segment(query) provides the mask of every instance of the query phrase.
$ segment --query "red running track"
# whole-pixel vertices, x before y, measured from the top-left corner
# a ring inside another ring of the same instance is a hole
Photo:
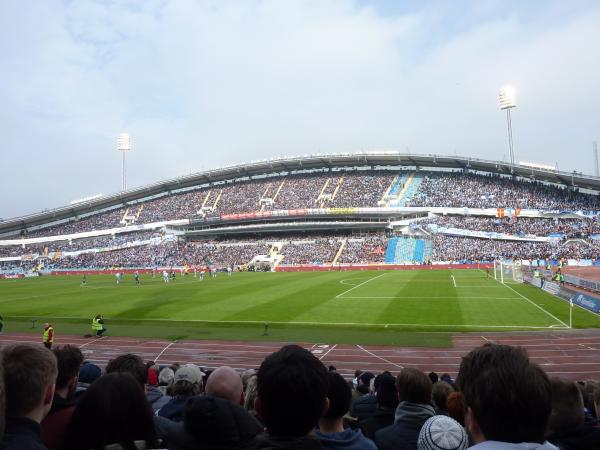
[[[528,352],[531,359],[542,367],[549,375],[578,380],[600,379],[600,331],[570,331],[514,333],[458,334],[453,337],[453,348],[431,348],[322,344],[300,344],[311,351],[326,365],[334,365],[343,376],[350,378],[355,369],[367,370],[377,373],[387,369],[396,374],[402,367],[416,367],[425,372],[449,373],[453,378],[457,374],[462,356],[474,348],[488,342],[523,346]],[[186,340],[170,342],[164,340],[120,337],[87,338],[76,336],[61,336],[55,340],[55,345],[66,344],[75,344],[80,346],[87,359],[103,367],[114,357],[129,352],[137,354],[145,360],[156,360],[159,364],[182,363],[193,363],[203,367],[212,368],[227,365],[239,370],[257,368],[266,356],[281,347],[285,343],[260,342],[200,341]],[[32,334],[0,334],[0,347],[13,343],[28,342],[41,343],[41,336]]]

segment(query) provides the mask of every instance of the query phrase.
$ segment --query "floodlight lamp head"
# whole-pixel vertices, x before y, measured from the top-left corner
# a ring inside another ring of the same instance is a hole
[[[119,151],[130,151],[131,149],[131,139],[129,134],[125,133],[122,133],[118,135],[117,142],[117,146]]]
[[[516,107],[516,95],[515,88],[509,85],[505,85],[507,86],[502,87],[499,94],[499,105],[501,110],[503,110]]]

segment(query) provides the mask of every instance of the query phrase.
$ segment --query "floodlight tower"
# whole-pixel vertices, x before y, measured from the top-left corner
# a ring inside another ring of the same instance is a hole
[[[125,133],[118,134],[117,143],[118,151],[122,151],[123,155],[122,170],[122,190],[126,191],[127,186],[126,179],[126,153],[131,151],[131,139],[129,134]]]
[[[509,142],[509,146],[511,166],[514,166],[514,161],[515,161],[511,119],[510,110],[516,106],[515,97],[515,88],[509,85],[505,85],[507,86],[502,87],[499,94],[499,105],[501,110],[506,110],[507,116],[507,125]]]

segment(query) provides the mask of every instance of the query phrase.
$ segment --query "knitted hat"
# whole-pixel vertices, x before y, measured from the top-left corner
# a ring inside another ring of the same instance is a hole
[[[468,438],[465,429],[456,421],[449,417],[441,415],[437,415],[428,419],[424,424],[420,432],[418,440],[418,450],[466,450],[468,446]]]

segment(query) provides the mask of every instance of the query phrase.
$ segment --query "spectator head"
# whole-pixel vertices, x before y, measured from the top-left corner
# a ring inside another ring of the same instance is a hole
[[[111,444],[120,444],[122,448],[132,449],[137,448],[133,443],[137,440],[142,440],[146,442],[146,448],[154,448],[157,438],[154,426],[152,409],[145,396],[144,391],[139,382],[127,371],[116,371],[103,376],[93,383],[81,398],[74,411],[69,425],[66,432],[64,448],[68,450],[91,449],[102,449]]]
[[[433,385],[434,384],[439,380],[438,374],[435,372],[430,372],[428,375]]]
[[[206,395],[222,398],[230,401],[236,404],[243,405],[244,403],[243,387],[240,375],[233,369],[227,366],[222,366],[213,371],[207,381],[205,389]]]
[[[336,372],[337,370],[337,368],[335,366],[331,365],[328,368],[328,370],[331,372]]]
[[[256,374],[247,380],[246,387],[244,393],[245,400],[244,401],[244,408],[248,411],[254,412],[254,406],[257,396],[257,378]]]
[[[262,426],[240,406],[225,399],[206,395],[195,397],[187,401],[183,414],[183,426],[188,435],[195,441],[195,446],[190,442],[182,442],[180,446],[173,442],[169,442],[173,448],[226,449],[242,449],[247,450],[255,448],[255,436],[263,431]]]
[[[265,358],[258,371],[257,382],[258,397],[255,403],[255,409],[264,422],[268,431],[272,435],[294,436],[298,437],[307,435],[316,425],[319,419],[328,409],[327,390],[327,369],[310,351],[295,345],[288,345]]]
[[[600,417],[600,385],[596,386],[593,394],[593,398],[596,415],[596,417]]]
[[[328,386],[327,397],[329,400],[329,407],[327,411],[323,416],[323,419],[337,420],[341,418],[349,411],[352,398],[352,393],[350,387],[343,377],[337,373],[333,372],[329,372],[328,377]]]
[[[123,372],[128,373],[145,389],[147,377],[147,370],[143,361],[139,356],[132,354],[123,354],[110,361],[105,370],[107,374],[118,372]]]
[[[584,405],[582,396],[580,391],[575,383],[570,381],[559,378],[551,378],[550,382],[552,390],[552,408],[547,427],[547,436],[555,434],[562,434],[577,430],[584,424]]]
[[[422,427],[418,437],[418,450],[466,450],[469,444],[469,440],[466,432],[462,426],[458,422],[451,418],[443,415],[436,415],[426,420]]]
[[[375,376],[373,373],[369,372],[363,372],[359,377],[359,385],[362,384],[367,386],[368,388],[370,385],[371,381]]]
[[[202,392],[203,382],[203,374],[199,367],[193,364],[183,364],[175,373],[173,383],[173,396],[196,395]]]
[[[56,392],[64,398],[67,398],[74,394],[77,387],[77,383],[80,369],[84,359],[83,355],[79,347],[72,345],[62,345],[64,346],[55,347],[52,351],[56,357],[57,363],[58,373],[56,381]]]
[[[84,362],[81,367],[79,371],[79,382],[83,383],[90,384],[97,380],[102,374],[100,367],[90,362]]]
[[[464,427],[465,423],[465,419],[466,409],[464,403],[464,398],[462,392],[452,392],[448,395],[447,402],[447,407],[448,415],[458,422]]]
[[[376,393],[377,399],[378,404],[380,408],[391,409],[395,409],[399,403],[398,399],[398,395],[395,382],[395,378],[390,375],[383,375],[380,380],[379,386]]]
[[[583,386],[582,391],[584,406],[589,413],[593,417],[597,417],[595,414],[595,407],[593,397],[597,386],[599,386],[599,383],[595,381],[586,381]]]
[[[44,418],[49,411],[53,400],[57,370],[57,363],[54,354],[44,347],[31,344],[16,344],[5,347],[2,352],[2,360],[0,365],[4,371],[4,383],[6,398],[6,416],[21,417],[27,416],[39,422]]]
[[[158,378],[159,385],[164,386],[171,386],[174,380],[175,373],[174,372],[170,367],[164,367],[160,372]]]
[[[473,350],[463,358],[457,379],[457,385],[463,394],[466,408],[466,425],[473,441],[479,443],[488,440],[513,443],[530,442],[542,442],[551,409],[551,397],[552,393],[549,379],[539,366],[530,362],[526,352],[521,348],[504,345],[487,344]]]
[[[431,400],[432,383],[428,376],[419,370],[414,368],[403,368],[397,377],[396,382],[396,387],[398,391],[398,397],[400,402],[405,401],[412,403],[423,404],[429,404]]]
[[[359,384],[356,388],[356,390],[359,394],[364,395],[369,394],[369,388],[368,386],[363,384]]]
[[[439,381],[434,383],[432,389],[432,400],[436,409],[439,411],[447,411],[447,399],[450,393],[454,391],[451,385],[443,381]]]
[[[5,398],[4,379],[2,366],[0,363],[0,442],[1,442],[4,434],[5,420]]]

